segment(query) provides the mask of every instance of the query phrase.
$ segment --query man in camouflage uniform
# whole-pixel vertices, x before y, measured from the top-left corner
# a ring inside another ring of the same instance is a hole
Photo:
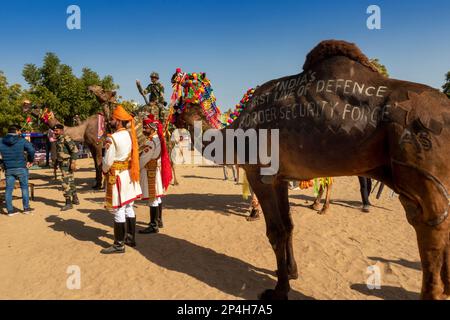
[[[164,88],[163,84],[159,80],[159,74],[153,71],[150,76],[151,82],[144,91],[144,94],[149,94],[149,108],[150,113],[156,117],[162,122],[164,121],[167,113],[164,107],[167,106],[164,97]]]
[[[56,161],[61,174],[62,186],[66,201],[65,206],[60,211],[66,211],[72,209],[73,205],[79,205],[79,200],[76,192],[76,188],[74,178],[74,172],[76,169],[76,164],[78,149],[74,141],[69,136],[64,134],[64,126],[58,123],[54,128],[54,132],[57,138],[56,147]]]

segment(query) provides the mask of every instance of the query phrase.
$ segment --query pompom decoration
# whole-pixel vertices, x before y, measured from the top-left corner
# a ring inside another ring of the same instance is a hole
[[[248,104],[248,103],[252,98],[256,89],[252,88],[247,90],[247,91],[244,95],[239,104],[236,104],[235,109],[226,113],[223,114],[221,120],[223,126],[227,126],[230,125],[237,119]]]

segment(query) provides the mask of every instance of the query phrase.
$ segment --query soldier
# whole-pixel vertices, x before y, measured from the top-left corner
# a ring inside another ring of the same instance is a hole
[[[60,124],[54,125],[54,133],[57,139],[56,146],[56,161],[61,174],[62,186],[66,201],[65,206],[60,211],[66,211],[72,209],[74,205],[79,205],[79,200],[77,195],[74,177],[74,172],[76,169],[76,164],[78,149],[74,141],[68,136],[64,134],[64,126]]]
[[[140,157],[140,181],[143,195],[142,199],[147,200],[150,208],[150,223],[148,228],[139,231],[139,233],[145,234],[158,233],[159,229],[163,227],[162,214],[162,198],[172,179],[172,171],[169,157],[163,131],[162,124],[151,115],[143,121],[144,129],[144,134],[147,139],[144,150]]]
[[[153,115],[157,116],[160,121],[164,121],[166,111],[165,113],[164,107],[167,106],[167,102],[165,102],[164,95],[164,88],[163,84],[159,80],[159,74],[153,71],[150,76],[151,82],[144,91],[144,94],[149,94],[149,99],[150,111]]]
[[[112,115],[111,125],[114,131],[114,134],[108,136],[106,143],[106,150],[102,164],[102,170],[107,176],[107,182],[105,199],[107,209],[111,209],[114,214],[114,244],[110,247],[102,250],[101,253],[106,254],[125,253],[125,245],[132,247],[136,247],[135,235],[136,217],[133,206],[135,200],[139,199],[142,194],[141,188],[139,182],[139,152],[136,136],[134,119],[123,107],[119,105],[115,109]],[[130,131],[126,130],[129,122],[131,126]]]

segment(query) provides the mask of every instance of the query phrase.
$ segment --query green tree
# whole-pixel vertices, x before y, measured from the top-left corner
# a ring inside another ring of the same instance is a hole
[[[22,114],[21,106],[23,97],[23,92],[21,86],[17,84],[9,85],[6,77],[2,71],[0,71],[0,134],[3,135],[7,133],[7,130],[10,125],[24,125],[25,119]]]
[[[447,94],[447,95],[450,100],[450,70],[448,73],[447,71],[446,78],[446,83],[442,86],[443,90],[444,93]]]
[[[68,125],[73,125],[75,115],[79,115],[82,120],[86,118],[100,110],[100,106],[95,97],[88,92],[88,87],[92,85],[99,85],[109,90],[119,89],[112,77],[108,75],[101,79],[97,73],[88,68],[83,68],[81,78],[75,76],[71,67],[61,63],[60,59],[53,53],[47,53],[44,58],[42,66],[39,67],[33,64],[26,64],[22,72],[24,78],[30,87],[29,93],[33,103],[45,106],[52,110],[58,119]]]
[[[381,64],[378,58],[372,58],[374,59],[370,59],[370,61],[378,70],[381,74],[387,77],[389,77],[389,74],[385,65]]]

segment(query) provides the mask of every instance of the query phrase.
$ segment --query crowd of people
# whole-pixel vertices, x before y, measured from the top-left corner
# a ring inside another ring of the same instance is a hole
[[[163,214],[162,198],[172,179],[172,170],[163,130],[163,125],[160,120],[163,116],[160,111],[165,104],[163,96],[164,90],[157,73],[152,73],[151,77],[152,83],[146,88],[145,93],[150,93],[150,105],[158,109],[149,111],[142,124],[145,141],[143,148],[139,148],[136,134],[134,117],[119,105],[113,111],[110,126],[113,132],[108,135],[104,143],[105,151],[102,163],[102,170],[106,180],[105,192],[105,207],[113,212],[114,218],[114,243],[109,247],[100,251],[105,254],[125,253],[125,246],[136,247],[136,216],[134,210],[134,202],[138,200],[144,200],[148,203],[150,219],[149,226],[138,233],[147,234],[158,233],[163,226]],[[5,201],[8,216],[13,216],[19,213],[12,205],[12,192],[18,179],[22,193],[23,213],[28,214],[33,211],[29,203],[29,193],[28,189],[29,169],[33,164],[35,155],[34,147],[27,139],[23,138],[19,126],[12,126],[8,129],[8,133],[0,142],[0,150],[6,178]],[[76,172],[79,150],[76,143],[65,133],[63,124],[57,124],[51,130],[52,146],[52,157],[60,173],[63,194],[66,202],[60,211],[67,211],[80,204],[77,192],[74,174]],[[363,210],[368,211],[370,205],[368,198],[370,191],[370,179],[360,178],[361,194],[364,203]],[[235,182],[239,179],[233,170]],[[224,166],[224,175],[227,180],[226,168]]]

